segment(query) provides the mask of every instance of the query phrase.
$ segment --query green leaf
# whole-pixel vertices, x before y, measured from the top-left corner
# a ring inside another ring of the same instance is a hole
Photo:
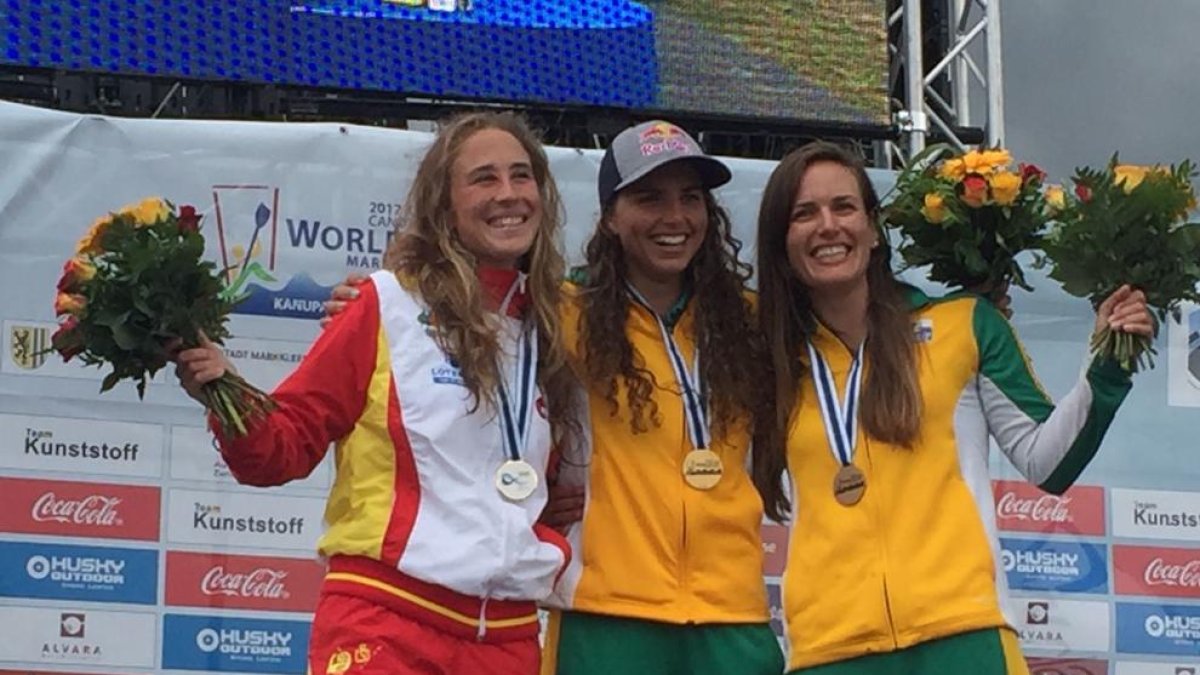
[[[122,379],[114,367],[114,371],[105,376],[102,382],[100,390],[102,393],[110,390]]]

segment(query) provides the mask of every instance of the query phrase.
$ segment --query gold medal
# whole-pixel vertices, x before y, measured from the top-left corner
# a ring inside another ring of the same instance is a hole
[[[504,498],[510,501],[519,502],[531,496],[536,489],[539,481],[537,471],[528,463],[523,460],[510,460],[503,463],[497,471],[495,481],[497,489]]]
[[[833,487],[835,499],[843,506],[853,506],[860,502],[866,490],[866,483],[865,476],[862,471],[852,464],[842,465],[835,476]]]
[[[723,466],[719,456],[714,452],[706,449],[690,451],[685,457],[683,465],[683,473],[685,480],[690,486],[699,490],[709,490],[719,483],[723,474]]]

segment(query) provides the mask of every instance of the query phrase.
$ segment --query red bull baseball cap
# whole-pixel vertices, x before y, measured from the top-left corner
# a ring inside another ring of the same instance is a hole
[[[692,137],[676,125],[660,120],[653,120],[625,129],[614,138],[602,159],[598,179],[598,190],[601,207],[606,206],[616,193],[667,163],[685,160],[691,162],[697,170],[706,189],[712,189],[728,183],[732,177],[729,169],[723,162],[706,154]]]

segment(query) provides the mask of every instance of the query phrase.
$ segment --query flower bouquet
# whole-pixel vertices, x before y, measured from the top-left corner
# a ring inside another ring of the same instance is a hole
[[[108,391],[124,378],[136,381],[139,398],[144,396],[147,379],[170,362],[170,349],[176,345],[186,348],[199,345],[203,335],[218,343],[229,334],[224,325],[233,305],[221,297],[222,286],[214,264],[203,260],[204,240],[199,231],[200,219],[192,206],[181,206],[178,211],[167,200],[149,198],[98,219],[78,242],[75,256],[67,261],[56,289],[55,312],[62,322],[51,339],[51,348],[68,361],[77,356],[86,364],[113,367],[102,382],[101,391]],[[230,371],[205,387],[206,404],[226,434],[246,435],[248,421],[275,408],[270,397]]]
[[[1029,163],[1012,170],[1010,153],[1002,149],[973,150],[960,155],[947,156],[948,145],[933,146],[913,160],[913,164],[899,175],[892,200],[885,208],[885,222],[901,234],[899,250],[907,267],[930,266],[930,280],[990,295],[994,300],[1003,295],[1010,283],[1031,290],[1016,259],[1022,251],[1040,249],[1044,226],[1062,204],[1062,190],[1044,186],[1045,173]]]
[[[1190,180],[1198,173],[1190,160],[1170,167],[1124,165],[1114,156],[1103,169],[1082,168],[1076,170],[1074,196],[1066,207],[1058,225],[1051,230],[1043,245],[1051,277],[1059,281],[1070,295],[1089,298],[1095,307],[1125,283],[1141,290],[1161,322],[1170,313],[1177,321],[1181,301],[1200,302],[1200,224],[1186,222],[1189,211],[1197,206]],[[1092,352],[1114,359],[1130,372],[1153,366],[1153,344],[1149,338],[1104,328],[1092,337]]]

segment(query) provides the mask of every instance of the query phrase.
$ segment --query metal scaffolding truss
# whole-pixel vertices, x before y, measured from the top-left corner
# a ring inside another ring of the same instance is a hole
[[[983,129],[982,140],[989,146],[999,145],[1004,137],[1003,82],[1000,12],[1000,0],[901,0],[888,17],[890,61],[890,90],[896,100],[894,118],[901,135],[898,141],[887,141],[886,157],[903,165],[923,150],[931,137],[943,140],[960,149],[969,146],[964,137]],[[945,36],[946,48],[934,65],[926,70],[925,63],[931,29]],[[922,12],[934,3],[945,3],[933,12]],[[986,99],[982,105],[971,97],[981,92]],[[974,117],[980,110],[985,115],[981,121]],[[934,16],[934,25],[927,19]],[[983,67],[978,64],[982,55]]]

